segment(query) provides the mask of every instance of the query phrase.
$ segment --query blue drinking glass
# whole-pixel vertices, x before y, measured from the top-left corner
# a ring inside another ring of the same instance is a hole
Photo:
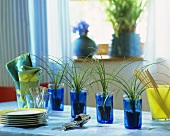
[[[124,124],[125,128],[130,129],[140,129],[142,125],[142,97],[141,95],[135,96],[137,97],[133,100],[132,100],[127,96],[129,95],[125,95],[123,96],[124,108]]]
[[[44,108],[48,111],[46,112],[50,112],[52,108],[51,105],[52,105],[51,92],[47,92],[44,96]]]
[[[58,88],[56,90],[55,85],[56,84],[49,84],[48,87],[49,85],[48,90],[48,92],[51,92],[51,102],[52,100],[51,105],[52,103],[51,108],[52,110],[61,111],[65,110],[64,109],[64,84],[60,84]]]
[[[73,89],[70,93],[70,97],[71,109],[71,114],[72,118],[75,118],[77,114],[78,115],[82,113],[85,114],[86,114],[86,98],[87,94],[85,90],[83,90],[80,92],[75,92]]]
[[[96,107],[97,121],[98,123],[107,124],[111,124],[113,121],[113,94],[110,92],[109,92],[105,95],[104,96],[103,92],[100,92],[96,93]]]

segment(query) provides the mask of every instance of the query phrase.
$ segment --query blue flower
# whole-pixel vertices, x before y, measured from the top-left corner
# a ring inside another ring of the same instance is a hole
[[[80,35],[86,35],[88,31],[89,23],[88,25],[85,21],[81,21],[74,27],[73,28],[73,33],[76,33],[78,30],[79,34]]]

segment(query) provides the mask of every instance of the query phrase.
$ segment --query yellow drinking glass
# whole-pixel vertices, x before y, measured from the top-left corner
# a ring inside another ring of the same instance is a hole
[[[154,88],[150,88],[146,89],[147,96],[150,108],[151,113],[152,115],[152,119],[170,119],[170,86],[168,85],[158,85],[158,88],[156,89]]]

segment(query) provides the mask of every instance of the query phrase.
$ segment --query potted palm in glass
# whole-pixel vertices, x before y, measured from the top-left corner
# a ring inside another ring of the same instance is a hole
[[[111,78],[106,76],[109,74],[107,73],[103,62],[102,63],[97,60],[97,64],[95,68],[94,70],[93,68],[94,73],[98,75],[99,79],[96,79],[96,75],[92,76],[95,78],[95,81],[91,82],[94,83],[99,82],[101,84],[102,88],[102,92],[97,92],[95,98],[96,96],[96,105],[97,121],[99,123],[112,123],[113,121],[113,94],[108,90],[108,86],[110,82],[111,84]]]
[[[52,110],[63,111],[64,109],[64,86],[63,79],[66,69],[66,65],[63,64],[62,59],[63,58],[59,59],[52,56],[47,56],[49,57],[44,56],[44,58],[46,58],[52,62],[55,68],[53,70],[50,65],[51,64],[49,64],[44,60],[40,57],[36,56],[36,57],[44,63],[46,67],[42,66],[41,67],[43,68],[50,78],[51,81],[48,85],[48,92],[52,93],[51,94],[51,108]]]
[[[67,63],[67,66],[64,77],[63,78],[65,82],[69,87],[71,89],[70,94],[71,113],[71,116],[74,118],[79,114],[81,113],[86,114],[86,104],[87,90],[86,88],[88,84],[87,83],[87,82],[89,78],[90,77],[89,72],[91,68],[92,64],[88,62],[88,66],[86,62],[86,57],[79,66],[75,64],[75,62],[73,60],[69,59],[70,61],[71,62]]]
[[[134,74],[127,82],[121,75],[118,75],[115,77],[114,78],[115,83],[113,84],[119,88],[119,91],[123,91],[124,93],[123,97],[124,113],[124,124],[125,128],[132,129],[140,129],[142,125],[142,94],[146,89],[147,85],[150,84],[150,81],[148,81],[144,84],[141,83],[144,81],[139,81],[138,79],[141,74],[145,69],[147,67],[144,67],[139,71],[137,73],[135,69]],[[119,84],[114,84],[117,83]]]
[[[134,75],[132,79],[132,80],[129,86],[128,83],[121,78],[118,82],[123,85],[124,89],[121,90],[124,91],[125,94],[123,96],[124,114],[124,124],[125,128],[133,129],[137,129],[141,128],[142,122],[142,93],[145,89],[144,87],[140,88],[139,87],[141,82],[137,83],[137,79]]]
[[[108,71],[106,64],[105,66],[101,57],[100,61],[99,59],[95,59],[93,63],[94,63],[94,65],[90,75],[94,78],[93,79],[89,84],[93,90],[93,84],[97,84],[99,90],[101,90],[101,92],[97,92],[95,96],[96,98],[96,104],[97,122],[99,123],[108,124],[112,123],[114,119],[113,118],[113,94],[111,91],[113,90],[110,90],[109,85],[113,84],[114,80],[114,76],[115,78],[125,67],[131,63],[132,62],[130,62],[126,64],[121,63],[121,64],[113,68],[109,66],[108,65],[109,70]]]

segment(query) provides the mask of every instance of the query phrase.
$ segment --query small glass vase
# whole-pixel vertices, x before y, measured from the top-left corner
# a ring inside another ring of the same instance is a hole
[[[27,106],[26,95],[29,94],[29,89],[31,88],[35,88],[40,86],[40,84],[39,79],[38,81],[34,81],[24,82],[15,82],[16,95],[17,99],[18,108],[27,108]],[[25,95],[20,95],[23,94]]]
[[[98,123],[107,124],[111,124],[113,121],[113,95],[110,91],[107,95],[105,94],[104,96],[103,92],[97,92],[96,95],[96,107],[97,121]]]
[[[140,129],[142,125],[142,96],[140,95],[136,96],[135,100],[131,100],[128,96],[129,95],[123,95],[124,109],[124,124],[125,128],[130,129]]]
[[[38,94],[33,97],[31,94],[26,94],[27,109],[28,108],[38,108],[45,109],[49,112],[51,109],[51,92],[48,92],[44,94]]]
[[[51,105],[52,103],[51,108],[52,110],[61,111],[65,110],[64,109],[64,84],[63,83],[57,86],[60,86],[58,87],[57,88],[57,90],[55,84],[49,84],[48,87],[48,92],[51,92],[51,102],[52,100]]]
[[[84,90],[83,90],[79,92],[75,92],[73,88],[71,92],[70,91],[70,96],[71,110],[71,114],[72,118],[75,118],[77,114],[78,115],[82,113],[85,114],[86,114],[86,100],[87,92]]]

